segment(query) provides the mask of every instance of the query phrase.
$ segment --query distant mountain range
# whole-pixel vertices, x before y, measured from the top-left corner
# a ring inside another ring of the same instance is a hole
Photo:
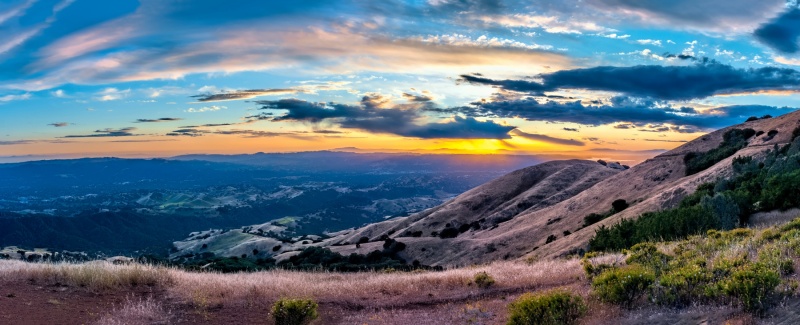
[[[540,158],[531,156],[497,155],[486,156],[466,155],[368,154],[322,151],[280,154],[224,155],[193,155],[162,159],[94,158],[36,161],[0,165],[0,245],[15,245],[123,253],[151,247],[162,247],[165,252],[172,241],[185,237],[188,232],[259,224],[288,217],[294,220],[291,233],[297,235],[316,234],[359,226],[392,217],[408,215],[437,205],[477,185],[515,169],[540,163]]]

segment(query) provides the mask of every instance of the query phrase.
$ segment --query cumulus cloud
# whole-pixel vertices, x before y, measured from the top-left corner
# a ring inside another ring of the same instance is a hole
[[[342,128],[363,130],[368,132],[393,134],[407,137],[424,138],[502,139],[509,138],[508,132],[516,127],[501,125],[491,121],[480,121],[472,117],[466,117],[454,116],[451,121],[436,123],[418,123],[422,118],[419,110],[402,107],[391,106],[383,101],[383,97],[376,95],[364,97],[359,105],[352,105],[336,103],[317,103],[296,99],[284,99],[273,101],[257,101],[262,105],[262,109],[275,110],[285,110],[285,114],[274,117],[272,121],[295,121],[313,123],[330,122]]]
[[[800,51],[800,46],[798,46],[798,38],[800,38],[800,8],[794,6],[779,16],[764,24],[754,31],[754,35],[757,40],[775,50],[782,53],[794,54]]]
[[[133,123],[153,123],[166,122],[177,121],[184,120],[181,118],[172,118],[166,117],[168,118],[148,119],[138,119]]]
[[[118,129],[108,128],[96,130],[95,129],[94,133],[85,135],[68,135],[63,138],[84,138],[107,137],[119,137],[136,136],[140,134],[131,133],[138,129],[134,127],[127,127],[125,128]]]
[[[474,84],[492,85],[507,90],[525,92],[541,95],[545,92],[563,89],[584,89],[616,92],[631,96],[652,98],[666,100],[685,100],[698,99],[721,94],[770,90],[800,89],[800,72],[793,69],[770,67],[740,69],[712,60],[707,59],[687,66],[644,65],[625,67],[602,66],[582,69],[564,70],[537,76],[538,81],[528,80],[496,80],[474,75],[462,75],[462,80]]]
[[[572,146],[585,146],[585,143],[577,140],[571,139],[564,139],[541,134],[527,133],[518,129],[515,129],[509,132],[511,135],[535,141],[543,142],[553,144]]]

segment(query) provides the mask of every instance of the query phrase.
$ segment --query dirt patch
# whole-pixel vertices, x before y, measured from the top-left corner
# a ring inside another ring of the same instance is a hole
[[[163,291],[152,287],[143,286],[122,290],[94,292],[78,287],[70,287],[58,284],[40,284],[28,281],[20,282],[11,282],[5,281],[0,283],[0,324],[18,324],[22,325],[47,324],[89,324],[94,322],[110,311],[122,305],[129,299],[143,299],[149,297],[163,297]]]

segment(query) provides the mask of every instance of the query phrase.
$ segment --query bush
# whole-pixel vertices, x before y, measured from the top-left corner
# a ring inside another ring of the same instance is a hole
[[[448,227],[444,229],[439,233],[439,237],[443,239],[450,238],[456,238],[459,234],[459,233],[458,229],[450,227]]]
[[[272,315],[276,325],[305,325],[318,318],[318,311],[317,313],[318,304],[314,301],[310,299],[289,299],[283,298],[277,301],[276,301],[272,308]]]
[[[643,296],[655,280],[655,276],[652,271],[640,265],[630,265],[619,268],[613,269],[608,269],[593,279],[592,286],[598,296],[602,301],[621,304],[627,307],[629,307],[636,301]]]
[[[546,239],[546,244],[548,244],[556,240],[558,238],[553,234],[549,235]]]
[[[557,290],[538,294],[525,294],[509,305],[509,320],[507,324],[512,325],[523,325],[527,324],[548,325],[576,324],[578,319],[586,313],[587,309],[586,305],[581,297],[562,290]]]
[[[495,281],[493,277],[486,272],[480,272],[475,275],[473,282],[480,288],[487,288],[495,284]]]
[[[623,199],[617,199],[619,200],[615,200],[612,204],[612,207],[615,213],[616,212],[620,212],[628,208],[629,206],[629,204]]]
[[[749,129],[733,129],[728,131],[723,134],[723,141],[718,147],[706,152],[700,153],[690,152],[683,158],[686,166],[686,176],[695,174],[708,168],[734,154],[739,150],[743,148],[747,145],[747,140],[756,134],[756,130]]]
[[[769,269],[764,265],[760,263],[755,263],[743,267],[733,272],[729,281],[727,281],[724,287],[725,293],[738,299],[741,303],[746,311],[762,314],[769,306],[768,300],[774,293],[776,288],[780,282],[780,278],[779,273]]]
[[[589,226],[598,222],[602,220],[606,217],[605,215],[594,213],[592,213],[584,217],[584,227]]]

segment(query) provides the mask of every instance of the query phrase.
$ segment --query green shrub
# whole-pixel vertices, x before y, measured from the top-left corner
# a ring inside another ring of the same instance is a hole
[[[712,281],[713,275],[707,268],[694,264],[688,264],[688,265],[672,270],[662,275],[659,279],[658,283],[654,286],[653,295],[654,301],[660,304],[675,306],[684,306],[713,294],[707,292],[708,284]]]
[[[317,311],[318,305],[314,300],[308,299],[290,299],[282,298],[275,302],[272,308],[272,315],[276,325],[305,325],[310,323],[319,316]]]
[[[718,147],[706,152],[700,153],[690,152],[683,158],[686,166],[686,176],[695,174],[708,168],[734,154],[739,150],[745,147],[748,139],[755,135],[755,130],[749,129],[731,129],[723,134],[723,141]]]
[[[761,314],[769,307],[769,299],[775,292],[776,287],[780,284],[780,275],[776,271],[768,269],[763,263],[753,263],[745,266],[733,272],[729,280],[725,283],[724,288],[725,293],[738,299],[741,303],[746,311]]]
[[[538,294],[525,294],[509,305],[509,320],[507,324],[512,325],[561,325],[576,324],[578,319],[586,313],[587,309],[586,305],[581,297],[562,290],[557,290]]]
[[[495,281],[493,277],[486,272],[480,272],[475,275],[473,282],[480,288],[487,288],[495,284]]]
[[[628,252],[628,257],[625,262],[628,264],[640,264],[653,270],[656,275],[660,275],[662,270],[667,267],[672,257],[669,256],[659,251],[654,243],[640,243],[633,246]]]
[[[644,295],[655,280],[655,275],[652,271],[640,265],[629,265],[622,267],[613,269],[609,269],[600,274],[593,279],[592,286],[598,296],[602,301],[621,304],[628,307]]]

